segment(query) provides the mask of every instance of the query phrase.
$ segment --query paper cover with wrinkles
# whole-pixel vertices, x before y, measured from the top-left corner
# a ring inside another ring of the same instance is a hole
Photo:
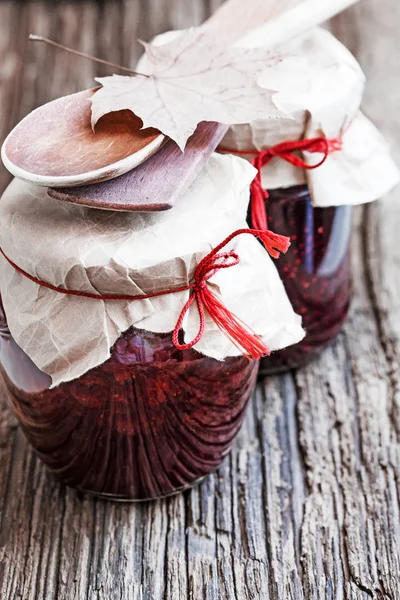
[[[182,200],[173,210],[160,213],[125,213],[96,210],[51,199],[45,189],[16,180],[11,183],[0,201],[1,247],[8,257],[22,269],[43,281],[64,288],[102,294],[147,294],[190,284],[198,261],[234,231],[245,227],[250,184],[256,172],[247,162],[235,157],[213,155],[201,174]],[[110,349],[121,334],[132,326],[154,332],[171,332],[189,295],[188,291],[145,300],[125,301],[105,301],[63,295],[28,280],[1,257],[0,261],[0,289],[11,333],[18,344],[40,369],[52,377],[53,385],[76,378],[110,358]],[[259,242],[251,236],[245,235],[234,240],[227,249],[236,249],[240,257],[240,265],[217,272],[209,283],[229,310],[240,318],[259,335],[271,350],[278,350],[300,341],[304,335],[300,318],[293,311],[273,261]],[[219,360],[241,353],[208,317],[205,334],[194,348],[202,353]],[[190,341],[197,334],[199,323],[197,308],[193,305],[183,323],[185,341]]]
[[[357,61],[347,49],[329,32],[320,28],[315,28],[304,35],[280,47],[281,61],[259,73],[258,82],[264,89],[276,90],[273,100],[279,109],[292,117],[291,119],[265,119],[231,127],[221,145],[236,152],[253,150],[257,152],[285,141],[293,141],[323,136],[330,138],[342,137],[343,147],[341,151],[332,153],[320,168],[304,171],[277,157],[262,169],[262,182],[265,189],[285,188],[308,183],[314,205],[320,207],[363,204],[377,199],[391,190],[400,181],[400,173],[391,156],[389,147],[376,127],[359,111],[366,82],[365,76]],[[314,165],[321,161],[323,155],[304,152],[303,157],[307,164]],[[262,46],[259,33],[246,37],[246,47]],[[168,32],[155,38],[154,44],[164,44],[180,32]],[[242,154],[243,158],[251,161],[252,155]]]

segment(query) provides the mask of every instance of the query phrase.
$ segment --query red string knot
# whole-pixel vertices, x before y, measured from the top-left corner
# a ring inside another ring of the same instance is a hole
[[[329,140],[329,153],[337,152],[343,150],[343,139],[341,135],[340,137],[335,139]]]
[[[305,170],[310,170],[318,168],[324,164],[330,154],[339,151],[343,149],[342,133],[339,137],[331,139],[322,136],[310,139],[306,139],[291,141],[286,141],[259,152],[258,153],[253,150],[237,150],[226,148],[219,148],[220,152],[236,154],[256,154],[255,158],[251,161],[253,166],[257,169],[257,174],[251,185],[251,216],[252,226],[258,230],[264,230],[268,229],[267,216],[265,204],[265,200],[269,197],[268,191],[263,188],[262,181],[262,168],[270,163],[275,157],[279,157],[295,167]],[[299,154],[299,152],[305,152],[322,154],[323,158],[316,164],[310,166]]]
[[[229,252],[219,253],[214,256],[207,255],[199,264],[196,269],[194,277],[195,284],[194,285],[194,289],[201,288],[221,269],[233,267],[238,264],[240,260],[238,254],[232,251]]]
[[[259,152],[252,162],[253,166],[257,169],[257,174],[251,185],[251,214],[252,226],[259,230],[268,228],[267,216],[265,204],[265,200],[269,197],[268,191],[264,189],[262,182],[262,168],[270,163],[273,158],[278,157],[284,160],[295,167],[305,170],[312,170],[321,167],[326,161],[330,154],[343,150],[343,143],[342,136],[332,139],[321,136],[316,138],[282,142],[275,146]],[[316,164],[310,165],[297,153],[306,152],[319,154],[323,155],[322,159]]]
[[[290,244],[290,239],[267,231],[262,231],[243,229],[233,233],[201,260],[196,269],[190,295],[182,310],[175,327],[172,338],[175,347],[180,350],[187,350],[194,347],[201,339],[205,330],[205,316],[206,310],[220,330],[224,332],[234,345],[240,349],[247,356],[256,359],[269,354],[269,350],[262,341],[260,337],[227,309],[217,295],[208,287],[207,283],[219,270],[233,267],[239,264],[241,257],[234,251],[220,252],[236,237],[245,233],[260,238],[268,252],[274,257],[278,257],[280,252],[286,252]],[[179,334],[188,311],[196,301],[199,318],[199,329],[197,334],[190,342],[181,344],[179,340]]]

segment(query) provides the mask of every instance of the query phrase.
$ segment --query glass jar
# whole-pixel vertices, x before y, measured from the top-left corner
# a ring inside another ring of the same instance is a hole
[[[179,351],[173,346],[170,334],[149,333],[132,328],[120,337],[112,349],[109,360],[75,380],[50,389],[51,379],[37,368],[11,337],[3,310],[0,316],[0,352],[1,370],[10,394],[11,403],[27,438],[39,456],[52,472],[67,484],[102,497],[118,500],[142,500],[163,497],[188,487],[216,469],[230,450],[233,441],[241,426],[247,405],[255,385],[258,362],[244,357],[229,358],[222,362],[204,356],[193,350]]]
[[[262,375],[286,370],[300,366],[315,357],[322,350],[331,343],[339,332],[348,314],[351,296],[350,244],[352,220],[352,206],[321,208],[313,208],[307,185],[302,185],[284,189],[271,190],[266,201],[269,228],[273,231],[291,237],[291,246],[287,254],[281,256],[276,265],[295,312],[302,316],[306,336],[302,342],[281,351],[275,352],[268,358],[262,359],[260,371]]]

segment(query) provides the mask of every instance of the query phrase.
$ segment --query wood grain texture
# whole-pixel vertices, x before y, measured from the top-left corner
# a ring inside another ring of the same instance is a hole
[[[267,379],[259,385],[235,448],[218,472],[194,490],[162,502],[134,506],[108,504],[65,489],[49,476],[30,450],[4,400],[0,404],[0,600],[254,600],[398,600],[400,596],[400,282],[400,248],[397,242],[400,224],[399,189],[385,202],[358,210],[353,243],[354,301],[351,317],[335,344],[311,365],[295,373]],[[53,52],[45,47],[30,48],[25,40],[29,31],[58,38],[62,42],[125,64],[133,64],[139,50],[132,40],[201,21],[220,0],[127,0],[97,5],[89,1],[77,3],[0,3],[0,113],[0,135],[4,137],[18,119],[42,102],[92,85],[93,66],[85,61],[77,67],[73,57],[57,55],[57,68]],[[397,0],[362,0],[361,4],[334,21],[333,28],[359,58],[370,79],[365,102],[365,110],[383,130],[400,161],[398,108],[400,104],[399,39],[400,5]],[[1,170],[0,185],[4,188],[9,176]]]

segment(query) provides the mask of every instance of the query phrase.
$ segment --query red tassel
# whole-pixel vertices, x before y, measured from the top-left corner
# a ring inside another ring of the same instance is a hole
[[[259,336],[242,322],[239,318],[228,310],[211,290],[205,286],[202,291],[202,301],[206,309],[218,327],[243,354],[256,360],[260,359],[261,357],[270,355],[270,351]]]
[[[228,310],[214,293],[207,287],[207,283],[214,274],[221,269],[233,267],[239,263],[239,256],[233,251],[221,252],[234,238],[245,234],[254,236],[260,239],[271,256],[278,259],[280,251],[286,253],[290,245],[290,239],[267,230],[240,229],[234,232],[229,236],[200,261],[195,273],[195,281],[190,298],[183,308],[173,333],[172,340],[177,349],[186,350],[196,345],[200,340],[205,330],[205,311],[238,349],[250,358],[258,359],[271,353],[258,335],[248,327],[235,315]],[[194,302],[196,302],[199,314],[200,324],[198,333],[192,341],[186,344],[179,344],[179,333],[185,316]]]
[[[281,253],[285,254],[288,250],[291,244],[290,238],[267,230],[268,231],[258,231],[257,236],[263,243],[266,249],[270,255],[274,258],[278,259]]]

